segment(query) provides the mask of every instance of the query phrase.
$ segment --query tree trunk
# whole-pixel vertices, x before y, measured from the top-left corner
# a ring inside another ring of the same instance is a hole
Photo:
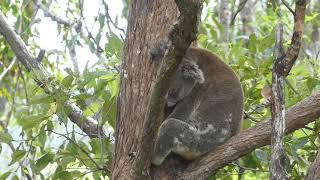
[[[174,1],[166,0],[132,0],[128,20],[128,27],[124,50],[121,75],[121,84],[118,102],[118,112],[115,139],[116,137],[112,179],[116,180],[123,179],[132,179],[134,161],[137,149],[139,136],[142,131],[147,109],[151,87],[155,79],[158,62],[151,63],[149,51],[156,44],[166,39],[171,26],[177,19],[178,15],[178,10]]]
[[[247,1],[244,7],[240,13],[241,19],[243,26],[242,28],[243,32],[244,35],[249,36],[254,33],[255,33],[256,30],[252,23],[255,21],[255,7],[254,7],[256,2],[255,2],[252,0],[247,0]]]
[[[231,14],[231,7],[230,0],[220,0],[219,13],[219,21],[221,24],[223,28],[222,33],[221,31],[220,41],[223,42],[229,42],[230,36],[230,30]]]

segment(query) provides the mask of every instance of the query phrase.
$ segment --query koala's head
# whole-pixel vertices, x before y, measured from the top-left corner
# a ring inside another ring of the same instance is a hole
[[[167,104],[169,107],[174,106],[177,102],[181,100],[188,95],[189,95],[193,88],[197,83],[203,83],[205,79],[204,80],[203,72],[199,69],[198,65],[191,61],[182,61],[177,70],[169,89],[167,97]]]

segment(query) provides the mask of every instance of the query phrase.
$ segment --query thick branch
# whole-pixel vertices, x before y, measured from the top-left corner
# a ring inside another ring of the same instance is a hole
[[[258,124],[254,127],[246,130],[231,138],[227,142],[220,146],[216,149],[197,160],[189,164],[188,167],[178,174],[180,175],[179,179],[194,179],[203,180],[208,178],[208,177],[227,164],[249,153],[257,148],[270,144],[271,128],[271,120],[269,119]],[[286,112],[287,115],[285,119],[286,125],[286,133],[290,133],[304,126],[320,117],[320,93],[318,93],[305,99],[295,105]]]
[[[149,102],[148,110],[142,133],[140,136],[137,158],[135,162],[135,175],[141,179],[145,178],[149,170],[154,143],[157,131],[163,119],[163,111],[165,104],[165,96],[169,88],[169,82],[182,59],[187,49],[196,38],[202,7],[202,0],[189,0],[185,1],[179,0],[175,0],[180,12],[180,15],[176,24],[174,24],[169,34],[169,40],[168,47],[157,75],[157,78],[152,90],[151,96]]]
[[[305,15],[306,5],[306,0],[297,0],[296,3],[294,17],[294,29],[291,41],[291,45],[288,49],[284,58],[278,66],[278,72],[282,74],[286,77],[287,76],[288,76],[290,71],[298,56],[300,50],[301,42],[303,31]]]
[[[55,87],[48,83],[48,72],[42,67],[40,63],[37,62],[35,58],[30,55],[25,44],[22,40],[11,28],[6,21],[2,13],[0,11],[0,32],[5,38],[8,43],[14,52],[18,59],[28,70],[33,72],[34,80],[44,89],[46,93],[51,93]],[[102,130],[102,127],[97,124],[98,123],[89,118],[83,117],[81,109],[68,100],[65,104],[67,109],[71,109],[71,113],[69,115],[69,119],[74,123],[78,125],[88,136],[93,137],[106,137]]]
[[[17,35],[15,31],[14,32],[6,21],[1,11],[0,12],[0,32],[4,37],[8,43],[11,47],[18,59],[26,68],[29,72],[31,69],[32,68],[38,68],[39,65],[35,59],[35,58],[32,57],[28,51],[26,46],[21,38]]]
[[[271,141],[271,157],[269,169],[270,169],[270,179],[287,179],[286,175],[285,166],[284,134],[285,132],[285,108],[284,85],[284,79],[289,73],[292,67],[298,56],[301,44],[301,39],[303,31],[304,20],[306,4],[306,0],[297,0],[296,3],[296,7],[294,15],[294,30],[292,38],[292,43],[288,50],[286,54],[284,53],[282,39],[283,41],[283,26],[280,20],[276,35],[276,42],[274,50],[273,62],[272,81],[272,92],[271,111],[272,119],[271,124],[272,128]]]
[[[319,179],[320,177],[320,149],[317,153],[317,155],[314,161],[311,165],[306,176],[305,180],[312,180]]]

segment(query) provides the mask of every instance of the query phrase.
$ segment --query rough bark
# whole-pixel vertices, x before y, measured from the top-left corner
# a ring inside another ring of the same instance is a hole
[[[146,1],[132,2],[132,7],[129,17],[129,26],[125,48],[123,64],[121,76],[121,89],[118,108],[119,114],[116,129],[116,149],[114,161],[113,179],[146,179],[150,178],[150,162],[157,130],[163,119],[163,111],[165,103],[165,96],[169,88],[169,83],[177,67],[190,44],[195,40],[200,19],[202,4],[202,0],[191,0],[187,1],[175,0],[180,13],[179,17],[175,23],[168,21],[159,28],[159,24],[154,23],[164,21],[160,18],[166,18],[170,13],[173,14],[170,20],[176,19],[177,11],[175,4],[167,5],[171,2],[161,4],[160,8],[157,1],[153,1],[149,3]],[[148,53],[158,42],[148,38],[157,37],[161,37],[159,41],[167,43],[167,49],[161,63],[156,80],[152,84],[152,80],[155,70],[150,63],[150,57]],[[139,90],[143,86],[138,92],[137,96],[142,96],[141,99],[127,99],[127,97],[136,96],[132,94],[123,95],[122,92],[129,93],[135,92],[129,84],[138,76],[140,81],[135,83],[140,84]],[[137,50],[142,52],[142,57],[136,56],[131,52],[136,52],[137,46],[130,47],[132,42],[136,44],[150,42],[149,48]],[[141,105],[141,111],[133,113],[140,116],[132,116],[128,122],[127,113],[137,110],[136,106],[132,106],[130,100]],[[136,23],[140,23],[144,24],[136,31],[141,32],[141,36],[132,36],[131,26]],[[121,146],[123,141],[135,142],[129,147],[131,151],[121,151]],[[128,56],[132,64],[136,64],[140,61],[144,62],[142,66],[137,67],[128,65]],[[133,121],[138,129],[126,129],[127,125],[132,126]],[[149,74],[136,74],[136,71],[142,69]],[[147,4],[149,7],[146,11],[142,10]],[[165,11],[161,8],[163,4],[167,7]],[[148,96],[151,87],[152,88],[150,97]],[[126,170],[118,166],[125,166]],[[150,17],[147,21],[144,17]],[[124,165],[124,161],[130,161]],[[155,31],[148,31],[149,28]],[[147,37],[148,39],[140,37],[142,36]],[[154,72],[150,75],[150,70]],[[157,32],[154,28],[158,29]]]
[[[271,139],[271,156],[269,168],[270,170],[270,179],[275,180],[277,179],[282,180],[287,179],[285,168],[285,149],[284,145],[285,123],[285,109],[284,86],[284,81],[285,77],[281,73],[277,71],[277,64],[281,63],[282,59],[284,55],[283,44],[283,24],[280,22],[277,28],[276,37],[276,41],[274,49],[273,61],[272,84],[271,112],[271,124],[272,128]]]
[[[137,157],[135,163],[135,173],[138,177],[138,179],[144,179],[150,168],[154,144],[154,140],[156,137],[158,128],[159,128],[163,120],[164,109],[165,105],[165,97],[169,88],[171,80],[186,51],[194,40],[196,40],[202,7],[202,0],[189,1],[175,0],[179,10],[180,14],[177,21],[170,29],[167,45],[167,48],[161,63],[160,69],[158,71],[156,80],[151,91],[146,118],[144,122],[142,135],[140,135]]]
[[[303,30],[306,5],[306,0],[297,0],[295,10],[293,14],[294,16],[294,28],[290,47],[289,47],[287,52],[285,53],[283,49],[283,26],[280,19],[276,34],[276,43],[274,49],[274,55],[272,77],[272,87],[271,110],[272,121],[271,150],[271,156],[269,170],[270,168],[270,179],[275,180],[279,179],[280,180],[287,179],[285,168],[285,157],[284,142],[285,120],[285,107],[284,86],[284,82],[295,62],[298,56],[300,49],[301,45],[301,41]]]
[[[120,179],[131,179],[132,171],[134,168],[134,162],[137,152],[139,138],[142,133],[144,121],[146,117],[147,108],[152,86],[155,80],[158,62],[152,63],[151,64],[149,50],[153,48],[155,44],[167,39],[171,25],[177,20],[178,14],[178,10],[174,1],[170,0],[155,0],[151,1],[145,0],[132,0],[128,20],[128,26],[124,49],[121,77],[120,91],[118,103],[118,111],[115,136],[116,141],[115,143],[114,162],[113,166],[112,179],[116,180]]]

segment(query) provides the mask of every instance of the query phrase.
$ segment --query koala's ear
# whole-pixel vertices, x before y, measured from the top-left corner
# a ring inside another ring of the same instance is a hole
[[[191,62],[184,62],[182,63],[180,68],[181,74],[180,73],[181,86],[179,90],[179,99],[181,99],[190,94],[192,90],[197,83],[203,83],[205,79],[204,78],[203,72],[201,71],[195,63]]]
[[[204,76],[202,70],[200,70],[197,64],[194,63],[196,62],[186,61],[182,61],[180,69],[182,78],[193,81],[195,81],[195,83],[203,83],[205,81]]]

